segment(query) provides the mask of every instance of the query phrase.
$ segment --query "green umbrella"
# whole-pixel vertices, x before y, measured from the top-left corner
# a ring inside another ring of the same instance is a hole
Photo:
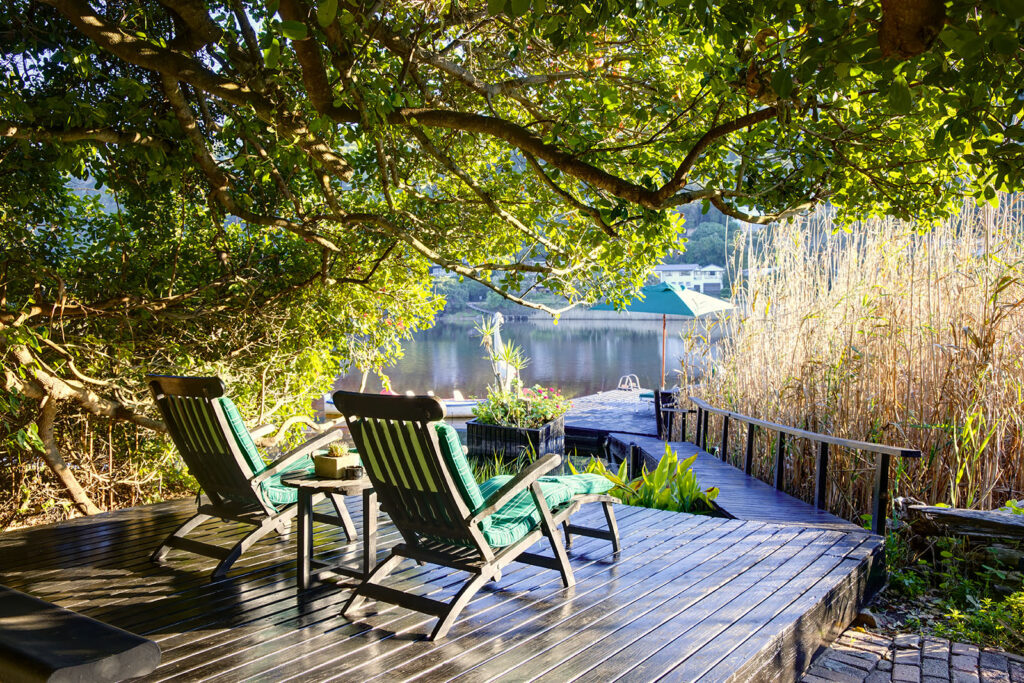
[[[665,363],[667,332],[667,314],[696,317],[729,311],[735,308],[732,304],[710,296],[669,283],[664,282],[642,288],[639,294],[624,309],[629,312],[662,314],[663,318],[662,368],[661,385],[665,385]],[[610,304],[602,303],[592,306],[592,310],[615,310]]]

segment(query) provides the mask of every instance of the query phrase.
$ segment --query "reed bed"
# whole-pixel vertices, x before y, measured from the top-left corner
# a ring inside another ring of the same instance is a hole
[[[713,404],[760,418],[848,438],[921,449],[924,458],[894,462],[892,494],[963,507],[992,508],[1024,492],[1024,282],[1024,201],[1006,197],[997,208],[966,206],[957,217],[929,229],[892,220],[866,220],[847,232],[840,231],[826,210],[758,236],[741,237],[750,276],[738,279],[733,296],[740,312],[711,372],[704,377],[697,394]],[[870,510],[873,480],[872,455],[837,451],[831,455],[829,509],[852,520]],[[786,490],[809,500],[813,492],[814,457],[811,444],[797,442],[786,455]],[[755,474],[769,481],[773,470],[772,446],[764,434],[756,449]],[[737,434],[729,442],[739,449],[744,441]],[[737,462],[739,451],[728,455]]]

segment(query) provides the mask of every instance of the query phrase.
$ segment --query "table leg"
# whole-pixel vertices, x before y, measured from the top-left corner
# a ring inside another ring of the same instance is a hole
[[[377,517],[378,513],[376,492],[372,489],[364,489],[363,494],[363,521],[364,525],[363,571],[363,578],[369,575],[376,564],[377,534]]]
[[[344,503],[344,497],[334,493],[327,493],[334,507],[341,526],[344,530],[348,541],[354,541],[357,537],[356,529]]]
[[[298,521],[297,562],[298,584],[299,590],[306,590],[310,584],[310,564],[313,543],[312,494],[310,490],[300,488],[298,492]]]

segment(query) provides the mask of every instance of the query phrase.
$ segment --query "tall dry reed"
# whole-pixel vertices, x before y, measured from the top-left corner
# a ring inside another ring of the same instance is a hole
[[[699,394],[714,405],[777,422],[847,438],[919,448],[925,456],[921,460],[894,462],[893,494],[967,507],[993,507],[1024,493],[1024,283],[1024,203],[1006,198],[998,209],[966,206],[958,217],[923,233],[911,224],[877,219],[858,224],[851,233],[838,232],[826,210],[789,225],[777,226],[760,247],[748,250],[749,277],[740,280],[733,297],[741,310],[713,373],[704,378]],[[852,520],[871,508],[873,455],[838,451],[831,456],[829,507]],[[808,499],[813,489],[813,456],[810,444],[795,442],[787,456],[786,486],[791,491]],[[758,447],[754,472],[769,480],[774,459],[766,435]]]

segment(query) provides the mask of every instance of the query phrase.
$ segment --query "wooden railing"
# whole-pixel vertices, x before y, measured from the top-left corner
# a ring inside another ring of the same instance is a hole
[[[826,508],[828,478],[829,446],[876,454],[875,467],[874,496],[872,508],[872,531],[877,534],[884,535],[887,515],[890,459],[894,456],[904,458],[920,458],[922,453],[918,450],[884,445],[835,437],[762,420],[715,407],[696,397],[688,397],[697,410],[681,411],[683,423],[683,439],[686,440],[686,419],[689,414],[696,413],[696,426],[694,444],[706,451],[710,414],[722,416],[721,436],[719,444],[719,457],[724,460],[727,456],[731,422],[746,423],[746,441],[743,462],[743,471],[751,476],[757,428],[776,433],[773,473],[775,489],[782,489],[783,485],[786,443],[787,437],[809,440],[816,445],[814,505],[820,509]]]

